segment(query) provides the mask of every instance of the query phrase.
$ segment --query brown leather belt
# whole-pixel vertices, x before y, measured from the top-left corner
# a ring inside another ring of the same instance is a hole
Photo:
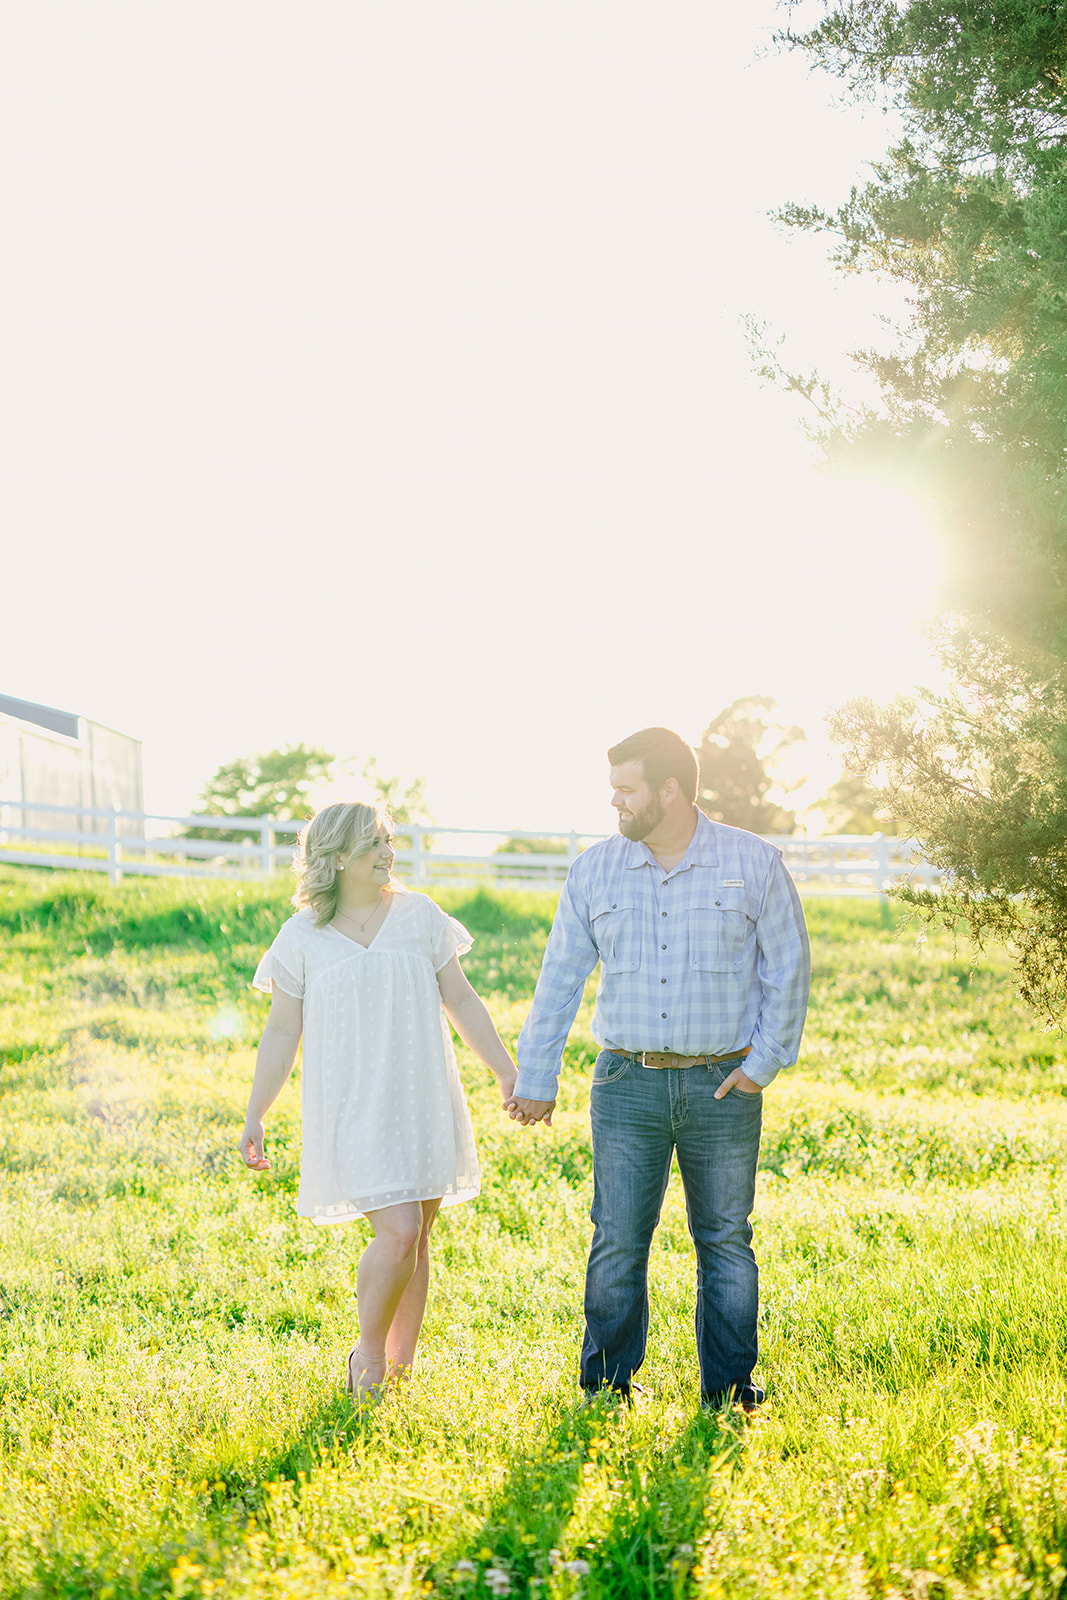
[[[668,1052],[656,1052],[650,1051],[632,1052],[616,1051],[612,1053],[622,1055],[644,1067],[654,1069],[678,1069],[689,1068],[695,1065],[711,1065],[744,1058],[751,1052],[751,1046],[740,1050],[732,1051],[724,1055],[711,1055],[683,1056]]]

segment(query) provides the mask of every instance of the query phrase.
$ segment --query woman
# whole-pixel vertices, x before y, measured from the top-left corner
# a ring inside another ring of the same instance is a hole
[[[319,812],[300,836],[294,916],[285,923],[257,968],[253,983],[273,997],[262,1037],[240,1150],[250,1170],[269,1170],[262,1120],[289,1076],[303,1032],[301,1172],[297,1211],[319,1223],[341,1223],[365,1215],[375,1235],[361,1257],[357,1277],[358,1341],[348,1356],[346,1388],[357,1401],[376,1400],[388,1373],[403,1374],[413,1366],[429,1283],[429,1235],[439,1208],[471,1198],[480,1190],[473,1131],[445,1017],[498,1079],[505,1108],[512,1100],[516,1068],[485,1007],[461,971],[459,956],[473,944],[466,930],[425,895],[411,892],[390,878],[395,854],[386,814],[371,805],[341,802]]]

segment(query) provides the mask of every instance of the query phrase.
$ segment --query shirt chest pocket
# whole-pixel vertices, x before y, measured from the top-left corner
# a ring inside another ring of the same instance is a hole
[[[737,972],[744,966],[752,925],[747,912],[747,904],[743,897],[724,892],[714,899],[706,898],[701,903],[691,905],[688,911],[689,935],[689,965],[692,970],[715,972]]]
[[[609,903],[605,902],[595,909],[591,920],[594,939],[604,970],[610,973],[624,973],[638,971],[641,965],[641,912],[639,907],[631,903],[618,901]]]

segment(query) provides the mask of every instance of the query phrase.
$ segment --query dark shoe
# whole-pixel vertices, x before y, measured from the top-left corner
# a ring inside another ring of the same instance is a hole
[[[765,1402],[766,1395],[762,1387],[749,1382],[739,1389],[728,1389],[702,1399],[701,1407],[704,1412],[726,1412],[736,1406],[750,1415]]]

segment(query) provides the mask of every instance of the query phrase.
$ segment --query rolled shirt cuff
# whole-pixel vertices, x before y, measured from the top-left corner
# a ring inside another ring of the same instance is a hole
[[[781,1068],[756,1060],[751,1054],[741,1065],[745,1075],[762,1088],[767,1088],[778,1074]]]
[[[558,1086],[558,1073],[535,1072],[520,1067],[513,1093],[519,1098],[543,1101],[552,1101],[557,1098]]]

